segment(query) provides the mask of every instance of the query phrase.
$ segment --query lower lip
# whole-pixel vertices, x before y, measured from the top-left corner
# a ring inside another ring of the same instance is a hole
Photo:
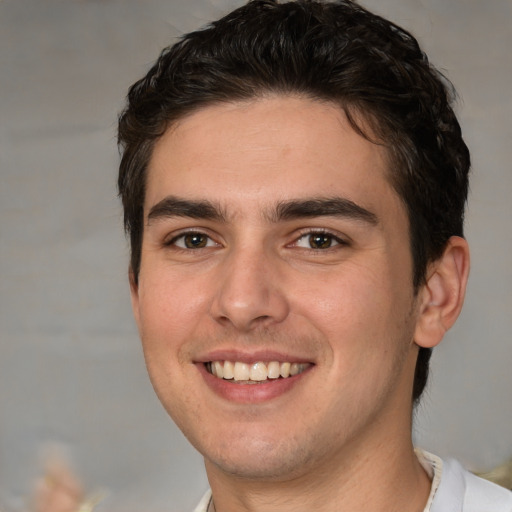
[[[209,373],[206,369],[204,363],[196,363],[198,368],[207,385],[219,396],[225,399],[233,402],[251,404],[265,402],[276,398],[286,393],[299,383],[303,378],[313,367],[312,365],[299,374],[287,378],[271,379],[255,384],[244,384],[238,383],[232,380],[221,379]]]

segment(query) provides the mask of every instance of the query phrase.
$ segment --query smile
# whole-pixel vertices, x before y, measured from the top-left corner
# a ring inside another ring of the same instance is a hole
[[[209,373],[218,378],[244,384],[255,384],[270,380],[285,379],[300,374],[310,367],[311,363],[296,363],[273,361],[265,363],[261,361],[250,364],[238,361],[234,362],[230,361],[212,361],[205,364],[206,369]]]

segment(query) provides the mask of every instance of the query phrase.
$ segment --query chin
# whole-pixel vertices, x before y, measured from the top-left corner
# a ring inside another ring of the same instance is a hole
[[[279,481],[288,480],[298,476],[300,472],[297,468],[303,468],[305,465],[294,463],[289,460],[278,460],[259,457],[255,457],[251,460],[236,460],[225,458],[217,460],[209,460],[209,462],[215,466],[225,474],[235,476],[240,479],[266,481],[266,480]]]
[[[308,451],[303,443],[283,442],[282,439],[276,442],[275,440],[269,441],[244,438],[236,442],[229,442],[229,447],[218,450],[213,453],[209,450],[201,450],[205,458],[205,464],[214,466],[225,474],[248,480],[264,480],[283,481],[298,477],[301,473],[306,472],[312,461]]]

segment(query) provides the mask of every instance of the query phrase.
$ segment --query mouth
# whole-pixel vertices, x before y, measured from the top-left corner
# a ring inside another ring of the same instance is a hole
[[[204,363],[207,372],[217,378],[239,384],[261,384],[265,382],[287,379],[300,374],[313,365],[310,363],[304,363],[272,361],[268,362],[259,361],[254,363],[248,363],[237,361],[211,361]]]

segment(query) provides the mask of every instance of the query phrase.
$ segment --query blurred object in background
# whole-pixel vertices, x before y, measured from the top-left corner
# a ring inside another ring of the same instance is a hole
[[[30,505],[30,512],[77,512],[84,498],[84,493],[82,485],[76,475],[70,462],[70,458],[63,446],[53,444],[42,447],[40,458],[43,469],[43,477],[36,482]]]
[[[477,475],[488,480],[493,482],[506,488],[512,490],[512,458],[508,460],[508,461],[501,465],[488,472],[482,473],[477,473]]]

